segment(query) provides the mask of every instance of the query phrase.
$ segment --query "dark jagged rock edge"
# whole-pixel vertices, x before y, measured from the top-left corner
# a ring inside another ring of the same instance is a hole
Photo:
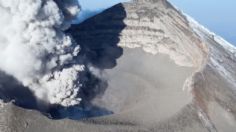
[[[232,79],[236,81],[235,70],[235,58],[231,52],[212,38],[209,34],[201,33],[206,35],[202,40],[205,46],[206,44],[209,50],[204,57],[206,62],[202,64],[201,69],[194,75],[193,80],[194,80],[193,87],[194,102],[186,107],[182,112],[183,112],[184,117],[176,117],[172,120],[176,123],[170,122],[157,125],[156,128],[146,128],[143,126],[139,126],[130,122],[122,122],[111,120],[105,118],[93,119],[89,119],[77,122],[66,120],[53,121],[46,118],[34,111],[29,111],[6,103],[0,111],[0,129],[3,132],[22,131],[26,132],[39,131],[55,131],[62,132],[66,131],[70,132],[85,131],[100,131],[102,132],[111,130],[116,131],[184,131],[189,126],[193,126],[197,124],[201,126],[202,124],[202,130],[207,131],[213,131],[218,127],[213,124],[202,121],[199,117],[199,111],[205,114],[205,118],[209,117],[208,113],[209,113],[208,108],[209,102],[215,102],[224,108],[228,108],[236,119],[236,106],[235,104],[236,98],[234,90],[234,86],[217,68],[217,66],[211,64],[210,57],[213,58],[217,57],[222,59],[225,62],[220,64],[227,69],[226,70],[232,73]],[[100,63],[104,61],[103,59],[97,61],[97,56],[103,56],[102,52],[103,48],[100,49],[95,46],[90,46],[96,50],[92,50],[91,54],[87,54],[86,52],[91,50],[84,45],[84,52],[80,54],[88,59],[92,62],[91,64],[100,68],[112,68],[114,65],[114,61],[107,66]],[[86,21],[82,25],[90,29],[83,31],[81,26],[75,26],[67,32],[73,34],[71,35],[83,39],[80,35],[76,33],[78,29],[85,33],[86,37],[90,37],[86,35],[86,31],[92,30],[92,29],[97,27],[90,27],[87,23],[96,23],[95,20],[100,21],[104,18],[102,13]],[[104,14],[109,14],[110,10],[116,14],[116,7],[106,10]],[[80,41],[89,43],[98,41],[91,41],[92,37]],[[129,4],[126,5],[120,4],[124,12],[128,12],[126,8]],[[109,28],[113,28],[113,26],[104,26],[105,31],[107,32]],[[92,31],[88,33],[92,36],[95,36]],[[140,0],[137,2],[145,2],[145,0]],[[191,27],[188,28],[193,33]],[[98,31],[98,38],[100,34]],[[197,33],[196,36],[200,37]],[[186,19],[184,17],[185,21],[187,23]],[[111,19],[107,19],[109,22]],[[77,40],[79,44],[81,42]],[[115,56],[116,59],[119,56]],[[219,60],[219,63],[223,61]],[[99,27],[103,24],[99,25]]]

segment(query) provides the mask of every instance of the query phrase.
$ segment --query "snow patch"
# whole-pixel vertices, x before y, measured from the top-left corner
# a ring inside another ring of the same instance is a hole
[[[198,22],[188,15],[182,12],[182,13],[186,18],[189,22],[190,26],[192,27],[195,32],[203,38],[204,38],[205,35],[209,36],[216,42],[226,49],[232,53],[236,53],[236,47],[218,35],[217,35],[213,32],[212,32],[208,29],[202,25]]]

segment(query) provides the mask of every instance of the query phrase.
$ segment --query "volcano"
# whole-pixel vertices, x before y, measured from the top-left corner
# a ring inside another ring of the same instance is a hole
[[[174,7],[167,0],[133,0],[132,2],[120,3],[87,20],[80,24],[73,25],[67,31],[81,47],[81,51],[78,60],[82,58],[87,65],[91,66],[89,70],[93,76],[99,78],[105,82],[98,85],[94,85],[90,83],[89,78],[80,95],[82,99],[82,110],[75,109],[69,110],[61,110],[60,114],[67,112],[67,119],[54,120],[50,119],[36,111],[23,109],[10,103],[0,103],[0,132],[7,132],[79,132],[163,132],[234,132],[236,127],[236,48],[220,37],[211,32],[190,17]]]

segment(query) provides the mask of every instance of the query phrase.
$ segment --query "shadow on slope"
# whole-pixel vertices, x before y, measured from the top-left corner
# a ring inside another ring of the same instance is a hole
[[[70,34],[74,39],[81,47],[81,51],[77,58],[73,58],[79,63],[85,64],[86,68],[85,72],[80,75],[83,86],[80,91],[78,96],[82,98],[82,101],[80,105],[67,108],[59,105],[53,105],[47,104],[43,102],[38,101],[32,92],[27,88],[18,83],[17,80],[12,77],[1,72],[0,75],[0,98],[7,102],[14,100],[13,103],[18,106],[28,109],[33,109],[37,110],[46,115],[50,118],[57,119],[69,118],[71,119],[78,120],[82,118],[86,118],[111,114],[114,112],[108,110],[92,104],[92,100],[96,97],[103,94],[106,90],[108,86],[107,81],[97,74],[90,70],[92,67],[97,70],[101,72],[105,69],[110,69],[116,67],[116,61],[123,53],[123,49],[118,46],[120,33],[125,27],[125,25],[123,21],[126,17],[126,13],[122,4],[119,4],[87,20],[80,24],[76,24],[71,27],[66,33]]]
[[[8,75],[3,72],[0,71],[0,100],[1,98],[4,102],[8,102],[12,101],[17,105],[26,108],[36,108],[37,101],[32,92],[27,88],[21,85],[16,79],[11,76]]]
[[[113,112],[92,104],[92,100],[96,97],[103,94],[106,90],[108,86],[107,81],[101,77],[100,73],[95,73],[90,71],[91,66],[101,72],[105,69],[110,69],[114,68],[117,64],[117,60],[123,53],[123,49],[117,45],[120,41],[119,37],[121,32],[126,26],[123,21],[126,17],[126,13],[122,4],[119,4],[87,20],[82,23],[77,25],[74,25],[66,32],[72,35],[75,40],[81,47],[81,51],[78,57],[78,61],[83,61],[82,63],[86,64],[87,71],[88,71],[82,81],[84,85],[81,89],[79,95],[82,99],[81,106],[77,107],[70,108],[69,113],[69,118],[73,119],[77,119],[82,117],[91,117],[112,114]],[[83,112],[75,112],[79,110]]]

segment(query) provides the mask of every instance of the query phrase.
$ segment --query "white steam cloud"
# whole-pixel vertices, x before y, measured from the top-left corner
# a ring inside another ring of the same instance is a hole
[[[80,50],[80,47],[74,43],[70,37],[62,32],[69,27],[71,21],[77,14],[80,8],[77,0],[0,0],[0,10],[1,14],[0,21],[0,70],[14,77],[25,86],[29,87],[39,99],[46,101],[52,104],[59,104],[63,106],[69,106],[79,104],[81,99],[77,97],[78,92],[81,86],[79,82],[79,73],[84,70],[84,65],[78,64],[72,59],[77,56]]]

